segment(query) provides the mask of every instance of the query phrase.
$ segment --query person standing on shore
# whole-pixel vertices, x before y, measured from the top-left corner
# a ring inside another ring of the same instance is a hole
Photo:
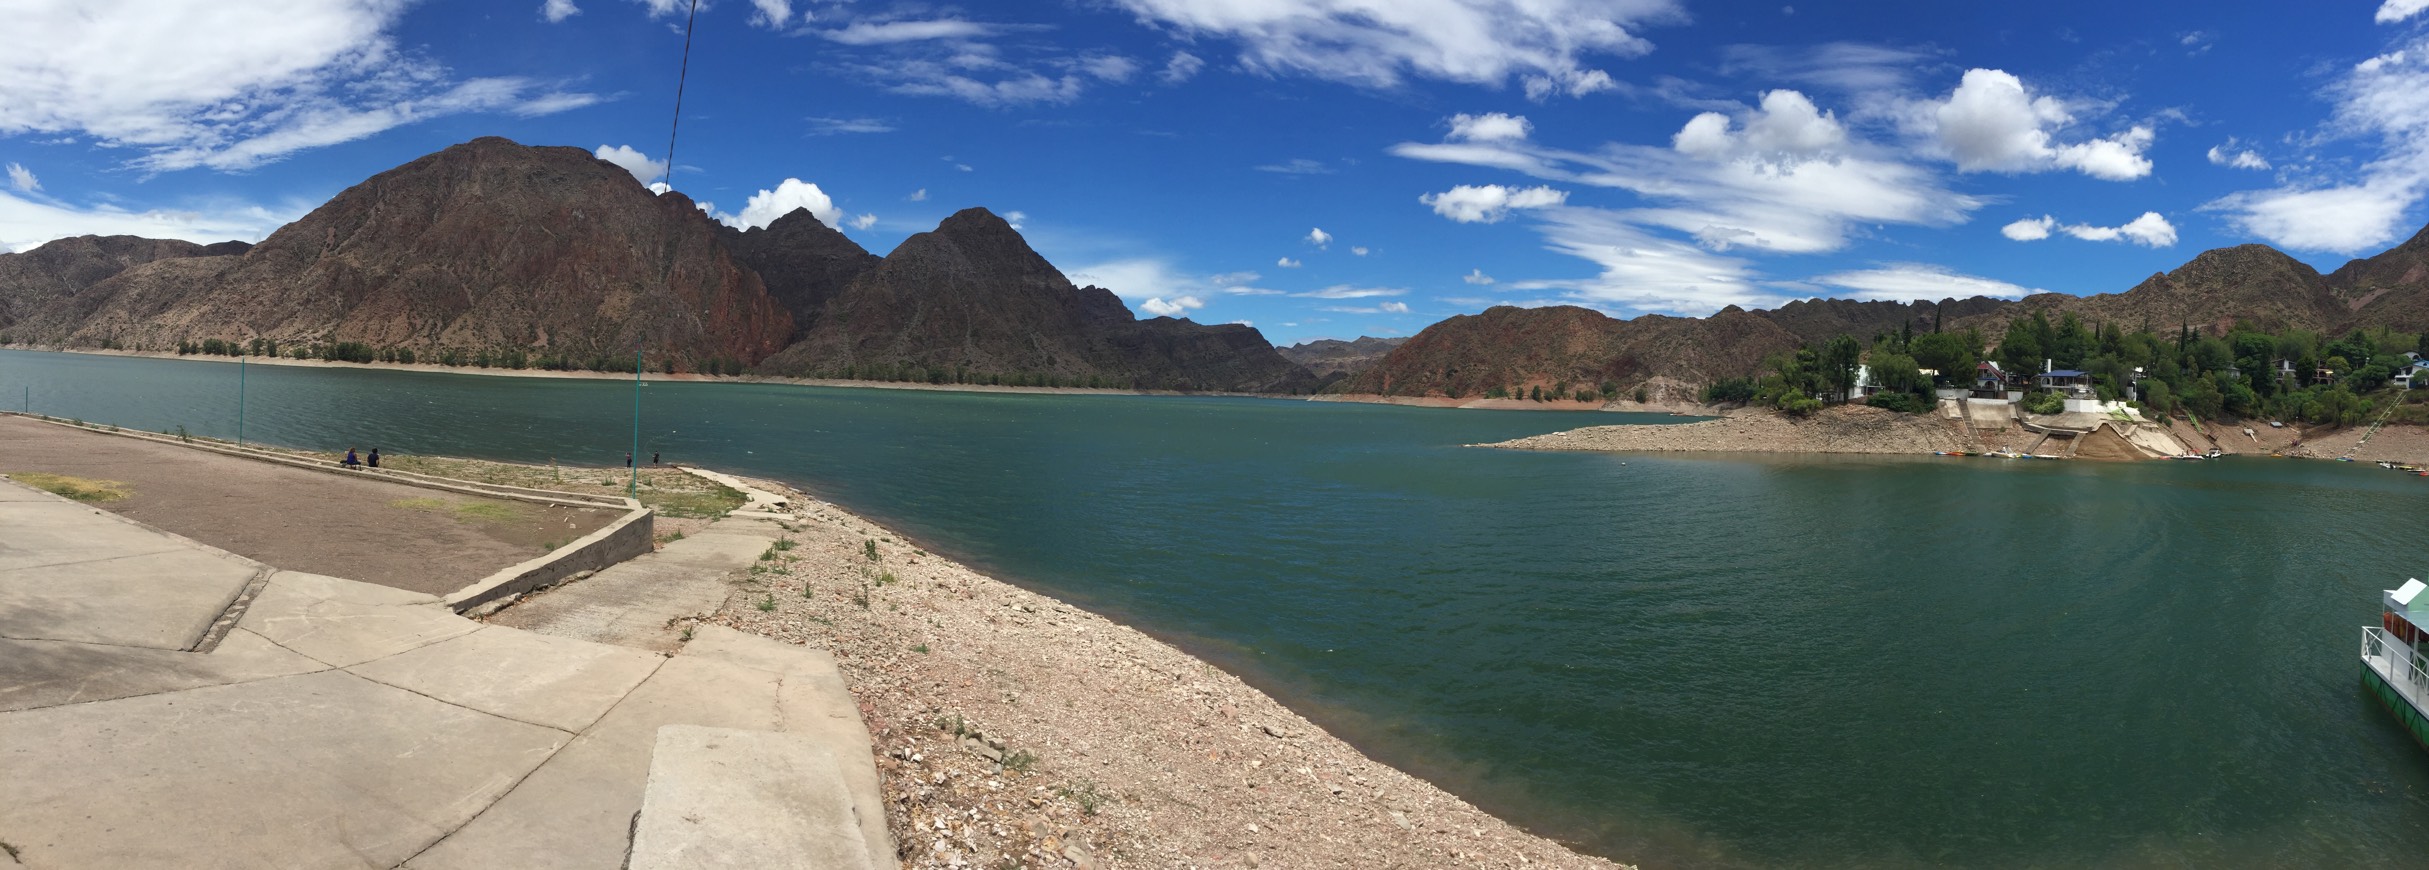
[[[625,463],[628,469],[633,467],[633,455],[628,452],[625,458]]]
[[[660,464],[660,454],[657,452],[653,452],[652,457],[652,465],[656,466]]]

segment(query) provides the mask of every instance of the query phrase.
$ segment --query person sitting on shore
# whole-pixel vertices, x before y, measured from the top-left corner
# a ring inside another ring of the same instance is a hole
[[[361,461],[358,457],[355,448],[349,448],[340,465],[350,470],[357,470],[361,465]]]
[[[375,447],[371,449],[366,458],[366,467],[375,469],[380,467],[380,449]]]

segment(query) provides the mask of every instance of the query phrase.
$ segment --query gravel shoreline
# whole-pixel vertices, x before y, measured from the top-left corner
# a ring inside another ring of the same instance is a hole
[[[1641,452],[1753,452],[1926,455],[1939,451],[1980,451],[2006,446],[2013,433],[1983,433],[1971,439],[1957,426],[1934,415],[1903,414],[1864,406],[1839,406],[1802,419],[1766,410],[1737,410],[1715,419],[1692,423],[1597,426],[1473,446],[1512,449]]]
[[[968,569],[856,515],[769,481],[751,483],[793,497],[799,517],[791,546],[735,580],[736,592],[709,622],[834,652],[874,737],[892,827],[906,867],[1250,868],[1345,867],[1619,867],[1519,829],[1428,783],[1374,760],[1224,671],[1125,625]]]

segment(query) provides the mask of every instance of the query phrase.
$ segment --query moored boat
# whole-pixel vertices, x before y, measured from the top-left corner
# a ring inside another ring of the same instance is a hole
[[[2364,626],[2361,649],[2362,679],[2365,688],[2393,713],[2415,740],[2429,747],[2429,631],[2423,628],[2429,621],[2429,585],[2418,579],[2409,579],[2397,589],[2385,591],[2379,626]]]

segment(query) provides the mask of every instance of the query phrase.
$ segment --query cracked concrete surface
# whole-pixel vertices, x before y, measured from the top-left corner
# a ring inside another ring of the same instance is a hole
[[[188,652],[264,565],[10,482],[0,482],[0,806],[0,834],[27,867],[442,867],[617,868],[625,862],[636,814],[661,778],[686,789],[681,770],[657,771],[651,756],[662,726],[785,730],[788,717],[838,761],[865,817],[857,820],[874,866],[894,866],[875,794],[867,737],[846,692],[819,691],[803,713],[803,689],[840,690],[824,653],[710,628],[698,649],[667,653],[486,625],[457,616],[431,595],[299,572],[275,571],[214,650]],[[701,535],[698,557],[657,560],[667,565],[730,563],[764,523],[732,519],[748,533]]]

